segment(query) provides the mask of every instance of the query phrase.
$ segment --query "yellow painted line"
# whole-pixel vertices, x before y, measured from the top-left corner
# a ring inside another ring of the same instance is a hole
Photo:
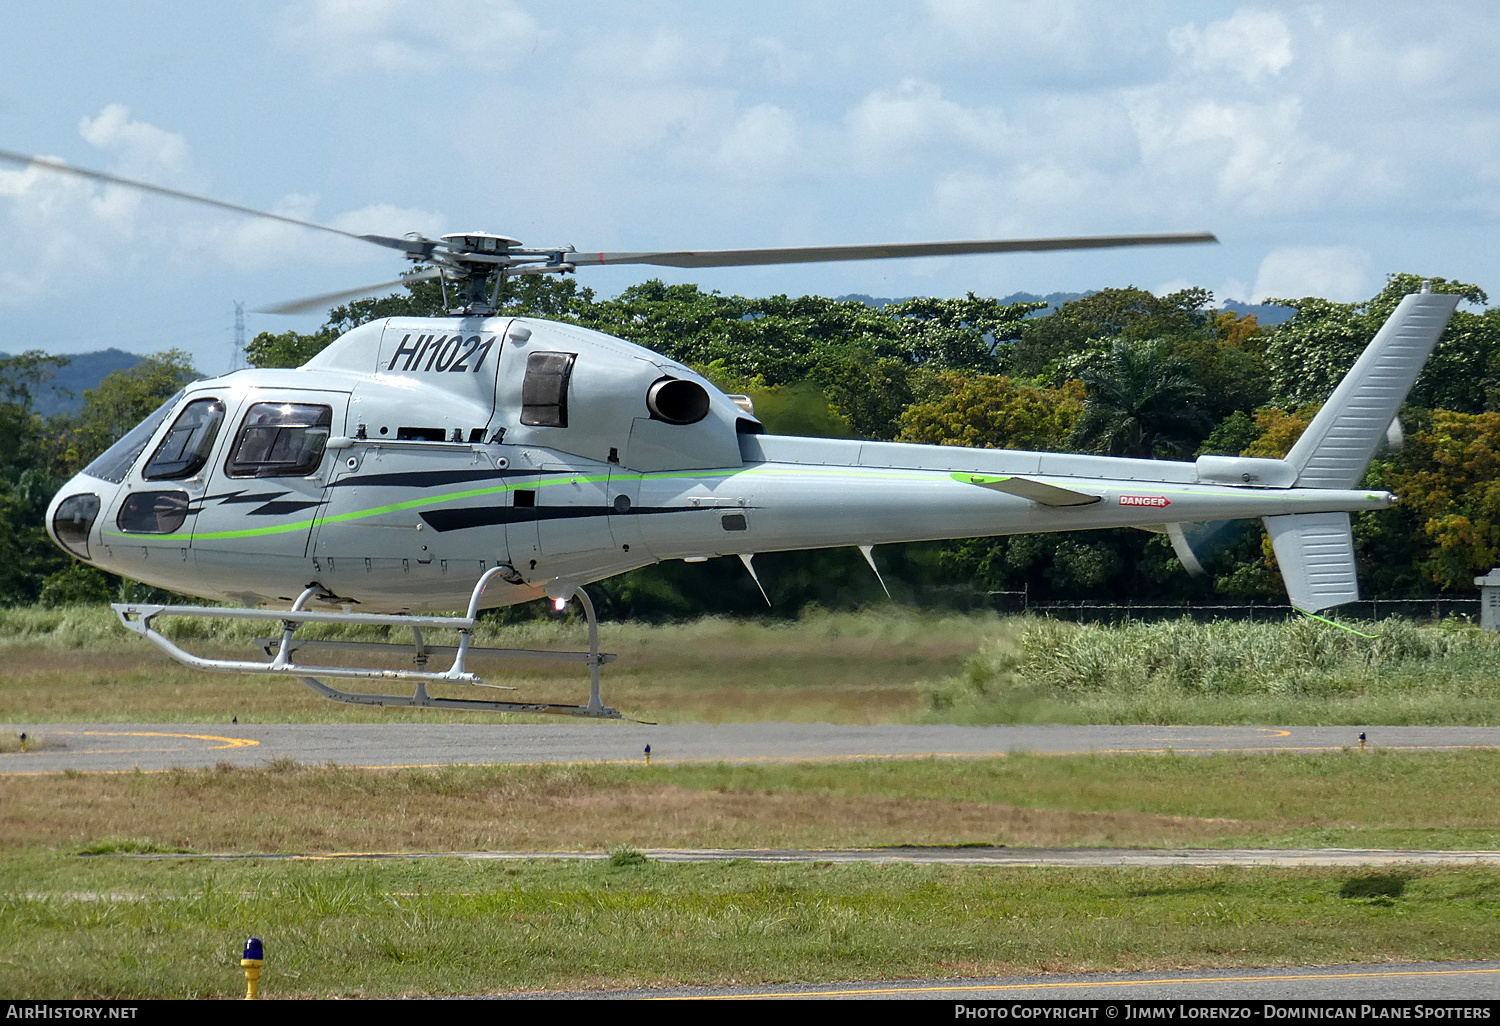
[[[1200,726],[1185,726],[1180,727],[1170,726],[1164,729],[1216,729],[1225,731],[1242,730],[1252,730],[1275,737],[1290,737],[1293,731],[1275,728],[1251,728],[1235,726],[1213,727]],[[1149,740],[1156,742],[1189,741],[1208,741],[1219,740],[1223,735],[1201,737],[1188,737],[1184,736],[1155,738]]]
[[[221,742],[209,748],[215,750],[258,746],[260,742],[254,739],[180,733],[151,732],[95,731],[50,731],[49,734],[76,736],[127,737],[156,737],[177,738]],[[161,750],[178,750],[176,749],[157,749]]]
[[[259,746],[260,742],[254,739],[180,733],[70,730],[50,730],[47,736],[134,737],[158,737],[220,742],[209,747],[209,751]],[[126,754],[148,752],[165,752],[190,750],[190,746],[93,749],[70,752],[71,755]],[[0,759],[34,756],[47,749],[29,752],[0,753]],[[42,775],[64,771],[6,771],[0,775]],[[92,771],[106,773],[145,772],[165,772],[165,770],[142,771],[138,770]]]
[[[1108,986],[1119,987],[1142,987],[1208,983],[1277,982],[1354,979],[1389,979],[1409,977],[1435,977],[1492,974],[1500,974],[1500,969],[1459,969],[1455,970],[1427,970],[1214,977],[1195,977],[1142,980],[1107,980],[1046,982],[969,986],[943,986],[938,984],[914,987],[886,987],[845,990],[772,992],[744,994],[721,994],[657,997],[650,1000],[678,1000],[701,999],[739,1000],[892,995],[931,993],[992,993],[1014,991],[1083,989]]]

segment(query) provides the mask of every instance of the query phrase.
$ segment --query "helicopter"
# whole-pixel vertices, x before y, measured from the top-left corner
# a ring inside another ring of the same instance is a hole
[[[250,369],[192,383],[61,487],[47,511],[47,530],[62,550],[101,569],[225,606],[115,603],[120,622],[186,665],[208,670],[295,677],[326,698],[356,704],[623,718],[601,700],[598,621],[585,585],[660,561],[737,556],[759,586],[752,558],[761,552],[853,546],[879,576],[872,549],[884,543],[1128,527],[1166,534],[1184,568],[1202,571],[1190,537],[1205,526],[1238,519],[1263,519],[1293,607],[1311,614],[1359,598],[1349,514],[1391,506],[1396,496],[1357,487],[1378,445],[1398,430],[1397,411],[1460,300],[1427,290],[1405,296],[1285,459],[1206,456],[1187,462],[767,434],[748,398],[725,393],[689,367],[633,343],[576,325],[498,313],[499,287],[506,278],[632,263],[687,268],[1215,242],[1208,233],[644,253],[529,247],[487,231],[395,238],[357,233],[1,150],[1,159],[358,239],[397,251],[418,268],[398,280],[287,302],[265,312],[296,313],[421,279],[442,281],[447,316],[378,319],[351,329],[298,369]],[[472,656],[572,659],[590,667],[590,699],[579,705],[437,696],[428,685],[493,686],[468,667]],[[561,611],[577,599],[589,624],[589,650],[561,653],[472,647],[479,610],[546,598]],[[265,659],[231,660],[190,654],[153,625],[161,617],[235,617],[281,626],[280,635],[256,639]],[[308,622],[410,628],[412,643],[306,640],[295,635]],[[368,657],[395,648],[411,657],[410,669],[298,663],[297,652],[336,648]],[[411,696],[341,690],[324,679],[388,680],[414,686]],[[457,646],[429,645],[431,630],[457,630]]]

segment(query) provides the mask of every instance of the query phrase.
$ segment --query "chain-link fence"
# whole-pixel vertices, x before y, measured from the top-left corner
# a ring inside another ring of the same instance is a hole
[[[1080,622],[1118,622],[1126,620],[1159,620],[1186,617],[1202,621],[1222,620],[1279,621],[1299,614],[1290,604],[1250,601],[1239,602],[1219,600],[1208,602],[1165,603],[1152,601],[1115,603],[1080,601],[1038,601],[1030,599],[1028,591],[995,591],[975,595],[985,599],[988,607],[1005,614],[1027,613]],[[1479,623],[1480,598],[1435,597],[1397,599],[1373,598],[1341,605],[1325,614],[1343,620],[1375,621],[1391,616],[1429,622],[1452,618]]]

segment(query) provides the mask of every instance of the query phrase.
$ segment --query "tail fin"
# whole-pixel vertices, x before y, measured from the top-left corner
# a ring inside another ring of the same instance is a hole
[[[1295,487],[1342,489],[1355,488],[1461,298],[1427,291],[1425,284],[1423,292],[1405,296],[1285,458],[1297,471]]]
[[[1296,472],[1295,488],[1356,489],[1380,443],[1385,440],[1404,400],[1461,299],[1457,296],[1431,293],[1425,283],[1422,292],[1405,296],[1285,458]],[[1264,517],[1291,604],[1308,613],[1360,598],[1349,513],[1337,512]]]
[[[1359,590],[1349,513],[1335,512],[1264,517],[1263,521],[1269,534],[1291,604],[1298,609],[1311,612],[1359,599]]]

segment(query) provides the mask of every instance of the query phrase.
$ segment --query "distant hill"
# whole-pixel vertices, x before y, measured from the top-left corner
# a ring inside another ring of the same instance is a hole
[[[1267,326],[1278,324],[1290,318],[1294,312],[1291,308],[1270,304],[1248,304],[1232,300],[1225,300],[1215,308],[1230,310],[1241,316],[1254,313],[1260,325]],[[1041,295],[1024,292],[1013,293],[999,300],[1003,304],[1045,301],[1048,307],[1028,316],[1045,316],[1065,303],[1086,297],[1097,290],[1079,293],[1057,292]],[[881,309],[890,304],[915,297],[894,298],[878,298],[860,294],[852,294],[838,297],[840,301],[861,302],[875,309]]]
[[[67,355],[69,363],[58,370],[50,382],[42,387],[34,398],[34,405],[38,412],[44,415],[66,412],[75,412],[82,408],[82,392],[95,388],[109,373],[134,367],[143,358],[111,347],[102,351]],[[0,359],[9,354],[0,353]]]
[[[1220,308],[1233,311],[1241,316],[1248,314],[1255,315],[1259,324],[1263,326],[1269,326],[1279,324],[1291,318],[1295,312],[1293,308],[1272,304],[1247,304],[1232,300],[1227,300],[1220,303]]]

